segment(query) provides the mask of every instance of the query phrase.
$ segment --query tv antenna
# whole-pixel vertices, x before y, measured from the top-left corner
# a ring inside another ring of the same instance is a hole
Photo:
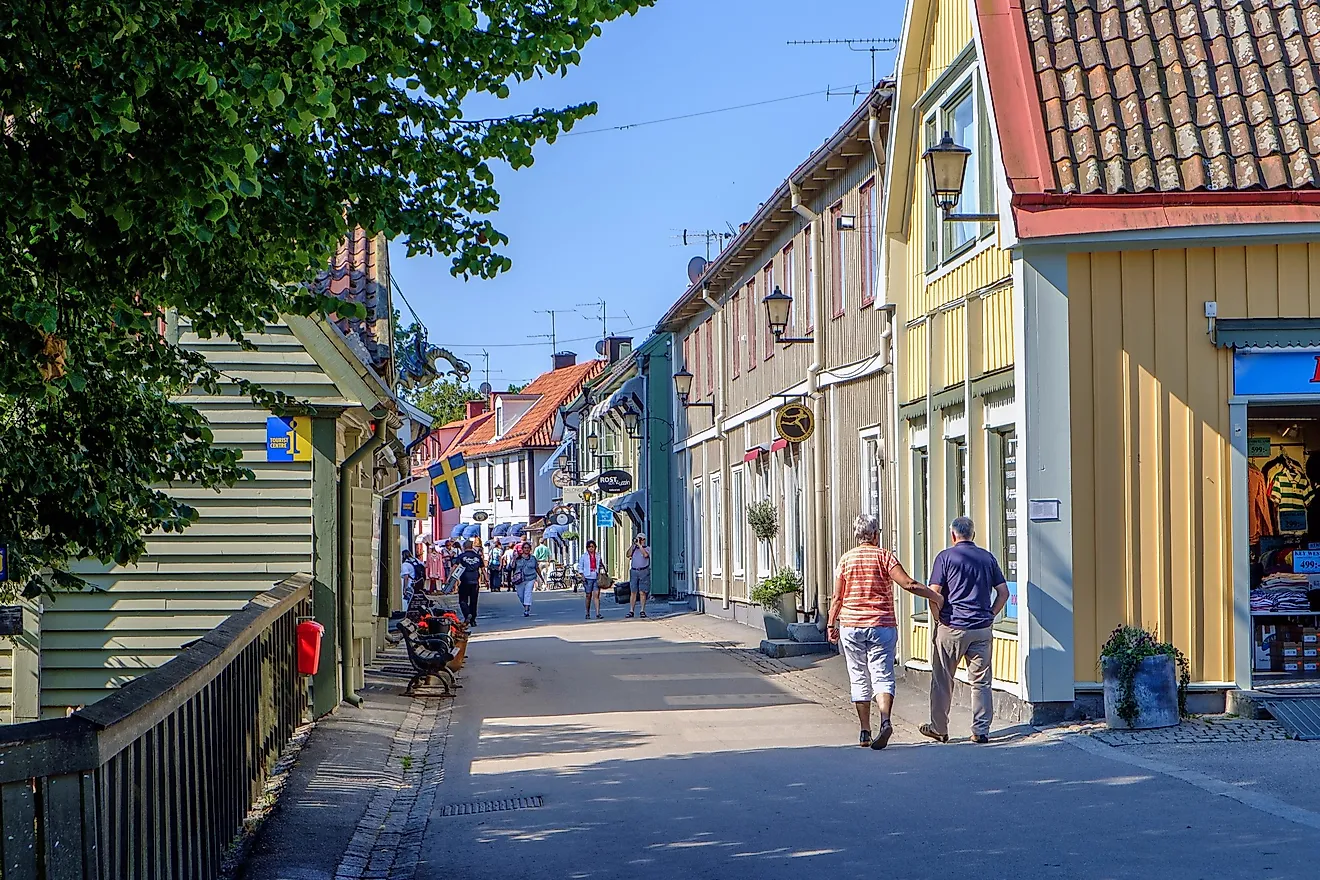
[[[558,353],[556,326],[556,316],[559,314],[567,314],[573,311],[569,309],[561,309],[559,310],[550,309],[546,310],[536,310],[536,313],[549,315],[550,321],[550,334],[537,334],[535,338],[549,338],[552,349],[552,355]]]
[[[682,246],[686,247],[698,241],[704,240],[705,246],[705,257],[708,262],[711,257],[711,246],[713,241],[718,244],[718,250],[722,250],[725,243],[735,237],[734,233],[710,229],[698,230],[683,228],[680,233],[670,237],[681,240]]]
[[[852,39],[795,40],[786,41],[786,45],[843,45],[853,52],[870,52],[871,68],[871,82],[873,86],[876,82],[876,53],[896,49],[900,42],[897,38],[854,38]]]
[[[578,308],[592,307],[594,309],[599,309],[598,314],[588,315],[583,314],[583,317],[589,320],[599,319],[602,327],[602,340],[606,338],[610,335],[608,329],[608,320],[617,320],[621,318],[630,321],[632,320],[625,310],[622,315],[615,315],[611,316],[607,315],[607,303],[603,298],[595,302],[578,304]]]

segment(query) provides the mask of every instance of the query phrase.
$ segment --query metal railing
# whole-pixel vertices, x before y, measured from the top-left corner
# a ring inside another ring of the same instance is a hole
[[[263,788],[269,770],[308,710],[307,683],[296,671],[296,625],[300,617],[310,616],[310,577],[297,574],[258,597],[170,661],[69,717],[0,727],[0,876],[7,880],[167,880],[216,877],[226,851]]]

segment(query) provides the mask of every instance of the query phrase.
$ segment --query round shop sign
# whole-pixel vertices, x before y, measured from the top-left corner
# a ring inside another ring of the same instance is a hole
[[[780,409],[776,418],[776,427],[780,437],[790,442],[797,443],[803,442],[811,437],[814,431],[814,416],[809,408],[799,403],[791,403]]]
[[[572,522],[572,518],[566,513],[560,512],[554,518],[554,524],[561,526],[567,526]]]
[[[618,469],[604,471],[599,476],[597,482],[602,494],[618,494],[626,492],[632,489],[633,483],[632,475],[626,471]]]
[[[484,522],[491,516],[485,511],[477,511],[473,513],[473,520],[479,523]]]
[[[551,475],[551,481],[552,485],[558,488],[563,488],[572,484],[572,475],[567,470],[554,470]]]

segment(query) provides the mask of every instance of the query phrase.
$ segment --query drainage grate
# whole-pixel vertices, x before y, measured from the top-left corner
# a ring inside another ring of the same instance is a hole
[[[439,812],[440,816],[445,817],[480,814],[492,812],[501,812],[542,807],[543,803],[543,796],[509,798],[500,800],[446,805]]]
[[[1296,698],[1262,701],[1270,714],[1295,736],[1303,740],[1320,740],[1320,699]]]

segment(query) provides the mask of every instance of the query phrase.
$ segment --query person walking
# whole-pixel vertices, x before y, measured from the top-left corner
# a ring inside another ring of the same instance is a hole
[[[474,539],[456,555],[454,562],[460,569],[458,591],[461,614],[469,627],[476,627],[477,609],[480,588],[485,578],[485,574],[479,539]]]
[[[878,521],[874,515],[861,514],[853,521],[857,546],[842,555],[835,572],[836,585],[827,620],[829,641],[840,645],[849,674],[851,696],[860,724],[859,745],[879,750],[886,747],[892,735],[891,711],[896,688],[894,666],[898,632],[894,605],[893,586],[895,582],[906,591],[927,599],[936,607],[940,602],[939,594],[910,577],[892,551],[878,547]],[[873,698],[878,704],[880,724],[873,738],[871,727],[871,705]]]
[[[970,518],[961,515],[952,521],[950,529],[951,546],[937,554],[928,584],[943,598],[942,607],[932,617],[934,624],[930,697],[930,722],[918,728],[923,735],[940,742],[948,742],[948,716],[952,698],[955,673],[961,661],[966,658],[968,679],[973,691],[972,742],[987,744],[993,718],[992,669],[993,622],[1008,600],[1008,588],[999,564],[993,554],[975,545],[975,526]]]
[[[525,542],[519,545],[513,564],[510,579],[512,585],[517,592],[524,609],[524,617],[529,617],[532,604],[533,592],[537,584],[542,578],[539,565],[528,543]]]
[[[485,563],[487,568],[489,587],[492,592],[498,592],[501,588],[500,548],[494,538],[487,541],[485,552]]]
[[[403,550],[400,570],[401,584],[401,592],[404,609],[408,609],[411,605],[415,586],[416,572],[412,552],[408,550]]]
[[[634,618],[634,609],[640,596],[640,618],[647,618],[646,606],[650,590],[650,564],[651,558],[645,534],[638,534],[628,553],[629,562],[630,608],[625,617]]]
[[[549,573],[547,568],[550,566],[553,554],[547,539],[542,538],[536,547],[533,554],[537,564],[541,580],[544,583],[548,578]]]
[[[591,619],[591,612],[594,597],[596,612],[596,619],[601,619],[599,582],[601,571],[601,562],[597,549],[597,543],[593,540],[589,540],[586,545],[585,550],[578,562],[578,570],[584,577],[583,589],[586,597],[586,619]]]

